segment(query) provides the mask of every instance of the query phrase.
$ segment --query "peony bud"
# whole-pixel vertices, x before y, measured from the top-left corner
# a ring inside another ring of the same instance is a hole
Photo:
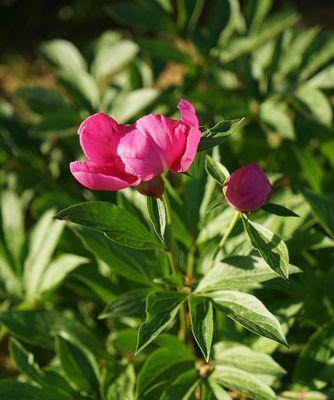
[[[272,188],[268,179],[259,166],[255,162],[238,169],[229,176],[225,182],[223,191],[228,204],[237,210],[243,212],[253,211],[266,204],[272,193]]]
[[[141,182],[136,188],[137,191],[142,194],[151,197],[155,199],[157,199],[163,195],[165,186],[163,179],[160,177],[162,176],[158,176],[146,182]]]

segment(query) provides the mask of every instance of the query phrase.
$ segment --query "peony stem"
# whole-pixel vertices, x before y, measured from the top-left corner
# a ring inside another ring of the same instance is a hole
[[[222,249],[225,244],[226,241],[233,230],[241,214],[240,212],[236,212],[233,217],[223,236],[218,245],[214,253],[211,266],[212,268],[216,260],[220,250]]]
[[[173,250],[174,246],[174,241],[172,229],[172,211],[170,203],[168,197],[166,193],[164,193],[162,197],[162,199],[166,209],[166,215],[168,235],[168,247],[166,251],[168,257],[171,270],[172,274],[178,274],[174,258]]]

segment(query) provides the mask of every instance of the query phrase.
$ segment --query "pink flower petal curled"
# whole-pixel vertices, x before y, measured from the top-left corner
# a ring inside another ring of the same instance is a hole
[[[232,207],[242,212],[248,212],[253,211],[259,208],[263,205],[266,204],[272,193],[272,187],[267,177],[255,162],[235,170],[226,181],[224,187],[224,194],[227,201]]]
[[[191,165],[196,155],[201,136],[201,133],[199,129],[199,125],[195,110],[191,103],[183,99],[179,102],[178,107],[181,113],[181,122],[189,127],[188,131],[186,135],[186,144],[184,152],[182,156],[177,160],[174,163],[171,167],[171,169],[174,173],[178,173],[186,171]]]
[[[84,162],[76,161],[70,163],[70,170],[73,176],[84,186],[92,190],[119,190],[131,186],[135,186],[139,184],[140,180],[138,177],[128,174],[120,169],[116,164],[104,165],[97,165],[92,162]]]
[[[110,163],[116,156],[117,145],[122,134],[122,130],[120,125],[115,120],[103,113],[97,113],[85,119],[80,126],[78,132],[82,149],[88,159],[98,164]]]

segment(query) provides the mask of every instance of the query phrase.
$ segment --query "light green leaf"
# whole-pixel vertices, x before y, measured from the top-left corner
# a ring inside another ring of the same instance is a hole
[[[156,100],[159,94],[158,90],[154,88],[143,88],[141,89],[137,89],[119,96],[117,100],[113,105],[112,112],[115,119],[120,122],[124,123],[135,117],[139,113],[148,106],[155,100]]]
[[[287,109],[286,105],[282,103],[277,103],[269,99],[262,103],[260,107],[260,117],[269,128],[284,138],[293,140],[295,137],[295,133],[293,123]]]
[[[147,207],[149,219],[152,225],[155,232],[163,244],[166,244],[166,238],[165,234],[166,230],[166,223],[167,221],[165,205],[161,199],[154,199],[148,195],[147,200]]]
[[[77,389],[82,390],[87,393],[98,392],[99,385],[98,378],[99,373],[96,361],[92,353],[87,349],[72,342],[65,333],[62,334],[56,338],[56,352],[61,364],[63,370],[67,379],[77,387]]]
[[[135,400],[135,391],[136,377],[134,367],[132,364],[129,364],[119,376],[117,376],[116,380],[112,382],[112,383],[108,389],[106,400],[120,400],[118,399],[127,400]]]
[[[145,322],[140,327],[138,333],[138,337],[136,353],[137,354],[156,338],[174,319],[180,306],[187,297],[184,293],[169,291],[162,291],[160,292],[151,292],[147,297],[146,314],[147,314]]]
[[[202,352],[207,363],[209,361],[212,342],[214,326],[213,321],[213,314],[212,303],[206,298],[191,295],[188,300],[189,302],[189,309],[191,322],[192,332],[196,341]]]
[[[262,24],[270,10],[272,6],[273,0],[250,0],[245,3],[245,14],[247,18],[249,27],[249,33],[252,34],[260,30]]]
[[[1,207],[2,227],[6,244],[8,249],[12,255],[15,261],[17,270],[20,270],[20,257],[23,245],[25,240],[24,221],[24,213],[22,201],[20,199],[14,192],[8,190],[2,192],[1,199]]]
[[[64,40],[60,39],[57,39],[43,43],[40,47],[40,52],[43,57],[53,66],[59,70],[66,71],[76,74],[80,73],[86,70],[86,63],[81,54],[75,46],[71,42]]]
[[[53,289],[59,285],[65,278],[68,274],[79,266],[90,261],[86,258],[82,257],[72,254],[62,254],[59,256],[48,265],[42,277],[38,287],[38,292],[41,293],[49,291]]]
[[[207,155],[206,158],[205,163],[205,167],[208,174],[214,178],[216,182],[222,186],[223,186],[225,181],[228,177],[230,175],[228,171],[225,166],[224,166],[218,161],[211,157]]]
[[[310,114],[312,117],[320,123],[326,126],[331,126],[333,114],[331,105],[328,99],[321,91],[314,87],[307,84],[302,84],[297,90],[295,94],[297,99],[301,102],[306,109],[304,111],[306,115]]]
[[[90,74],[85,71],[67,71],[58,73],[58,78],[60,82],[66,90],[74,99],[78,103],[89,111],[92,112],[97,111],[100,101],[100,95],[98,87],[96,82],[94,78]]]
[[[257,352],[249,348],[249,347],[237,344],[233,345],[226,345],[225,342],[220,342],[215,344],[214,349],[215,359],[217,364],[235,367],[253,374],[260,374],[271,375],[277,377],[281,377],[286,371],[277,363],[268,354]]]
[[[251,255],[252,256],[235,256],[225,259],[221,262],[217,262],[213,268],[201,279],[195,291],[198,293],[207,292],[224,289],[243,289],[251,287],[258,283],[274,279],[279,277],[279,274],[274,271],[268,265],[262,258]],[[294,273],[299,272],[299,269],[290,265],[289,270],[290,273]]]
[[[254,400],[276,400],[276,396],[270,387],[265,384],[259,379],[247,372],[243,371],[238,368],[227,366],[217,366],[212,374],[212,378],[218,382],[225,387],[242,395],[250,398]]]
[[[41,283],[43,276],[48,266],[64,227],[64,223],[61,221],[57,221],[53,220],[54,210],[49,210],[42,216],[34,227],[30,236],[29,252],[24,264],[24,281],[27,299],[33,299],[35,296]]]
[[[334,65],[330,65],[322,70],[317,74],[307,81],[307,84],[313,87],[320,89],[333,89],[334,87]]]
[[[95,56],[92,66],[92,71],[97,80],[97,81],[101,81],[119,72],[127,66],[135,57],[138,51],[138,47],[135,43],[130,40],[122,40],[112,44],[104,46],[99,46],[98,50]]]
[[[131,214],[125,210],[109,202],[94,201],[78,204],[67,208],[59,212],[56,217],[61,220],[65,220],[79,224],[97,231],[103,232],[112,240],[119,244],[130,247],[141,249],[149,249],[162,247],[160,241],[154,237],[142,223]]]
[[[246,328],[259,335],[276,341],[287,346],[287,343],[279,323],[275,316],[269,312],[262,302],[252,295],[236,291],[228,290],[219,290],[214,292],[206,293],[206,296],[211,299],[216,307],[226,314],[232,319],[238,322]]]
[[[243,214],[242,219],[245,230],[253,246],[265,261],[273,270],[284,278],[288,280],[289,272],[288,268],[289,264],[289,255],[287,247],[280,237],[270,231],[262,226],[250,220]]]

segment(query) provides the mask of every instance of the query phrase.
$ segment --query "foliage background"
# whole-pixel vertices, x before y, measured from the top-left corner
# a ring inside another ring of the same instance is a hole
[[[145,112],[158,112],[174,116],[176,102],[183,96],[195,104],[202,125],[209,126],[222,119],[246,118],[243,125],[212,155],[231,171],[254,160],[270,175],[275,187],[275,201],[292,209],[301,216],[296,220],[258,214],[258,219],[287,242],[291,262],[303,271],[292,276],[289,285],[276,279],[246,290],[256,294],[281,321],[290,345],[289,349],[249,333],[217,313],[214,342],[241,344],[258,352],[271,355],[286,373],[259,374],[283,398],[299,398],[302,391],[310,399],[332,398],[334,377],[333,239],[334,225],[334,138],[333,134],[334,40],[331,30],[334,19],[334,7],[330,1],[307,2],[266,1],[138,1],[119,2],[78,0],[69,2],[1,1],[0,109],[1,261],[0,287],[1,311],[0,393],[7,399],[46,399],[58,387],[58,399],[79,398],[132,399],[135,392],[144,398],[158,398],[156,392],[143,396],[146,381],[152,386],[166,380],[170,386],[176,376],[168,375],[175,365],[167,362],[162,374],[149,380],[145,370],[155,368],[154,359],[178,344],[167,335],[135,357],[134,350],[138,325],[144,318],[144,296],[148,292],[141,279],[153,280],[166,272],[166,261],[160,258],[153,259],[149,252],[134,252],[132,257],[143,260],[136,279],[132,279],[136,264],[130,272],[131,279],[118,271],[124,267],[123,255],[108,243],[108,250],[92,249],[93,238],[80,241],[86,234],[51,219],[56,211],[73,204],[93,199],[113,201],[130,210],[146,223],[142,202],[133,192],[111,193],[93,193],[78,186],[68,172],[68,162],[78,158],[80,151],[75,133],[77,126],[85,116],[100,110],[111,114],[123,122],[129,122]],[[179,238],[179,262],[182,267],[196,237],[196,265],[194,275],[198,281],[205,271],[205,260],[228,225],[229,211],[224,208],[205,213],[218,200],[223,201],[220,191],[212,186],[204,171],[204,160],[199,157],[191,172],[193,178],[169,177],[176,194],[172,204],[177,215],[186,217]],[[110,311],[108,320],[97,318],[108,304],[133,289],[140,290],[135,309]],[[229,255],[249,254],[241,233],[232,237],[226,248]],[[257,400],[269,396],[256,391],[245,394]],[[191,361],[181,348],[185,364],[178,365],[181,371]],[[62,273],[54,277],[51,271],[56,266]],[[151,360],[153,367],[141,367],[146,360]],[[208,398],[224,398],[207,391]],[[75,354],[74,361],[65,358],[66,354]],[[203,378],[201,389],[204,397],[206,382]],[[90,366],[84,371],[79,367],[83,362]],[[24,383],[12,385],[16,376]],[[31,362],[32,353],[41,369]],[[232,391],[246,395],[236,386]],[[243,348],[237,359],[244,357]]]

